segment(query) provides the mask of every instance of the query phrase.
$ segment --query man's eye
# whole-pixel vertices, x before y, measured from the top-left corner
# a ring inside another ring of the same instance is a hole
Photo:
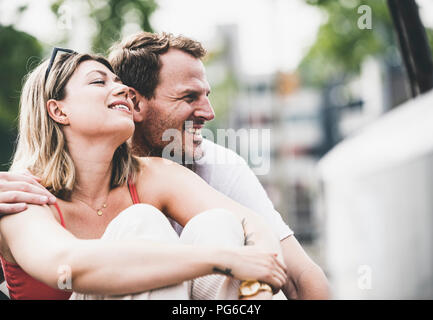
[[[190,102],[194,101],[195,97],[194,95],[188,95],[183,98],[183,99],[187,101],[191,101]]]

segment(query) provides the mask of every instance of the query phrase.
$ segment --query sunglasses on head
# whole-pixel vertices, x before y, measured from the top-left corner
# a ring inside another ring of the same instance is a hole
[[[75,51],[68,49],[56,47],[54,47],[49,63],[49,64],[46,71],[45,76],[45,83],[47,79],[51,69],[56,56],[59,51],[61,51],[67,53],[76,53]]]

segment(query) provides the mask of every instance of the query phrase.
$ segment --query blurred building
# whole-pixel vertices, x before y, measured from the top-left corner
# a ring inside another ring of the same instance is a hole
[[[243,128],[271,129],[270,160],[270,168],[269,173],[258,176],[268,193],[276,208],[281,214],[284,220],[292,227],[300,241],[310,242],[314,239],[317,228],[315,224],[313,195],[316,188],[315,166],[318,159],[315,153],[317,149],[322,143],[323,137],[320,120],[320,92],[312,89],[299,89],[296,75],[279,73],[274,74],[244,77],[241,82],[241,88],[238,96],[234,103],[235,107],[231,109],[231,127],[236,129]],[[282,81],[292,83],[290,88],[284,88],[288,91],[281,92]],[[260,154],[266,155],[264,150]]]
[[[225,127],[237,130],[242,128],[255,129],[270,129],[271,134],[270,145],[262,145],[260,151],[250,150],[257,154],[270,155],[269,172],[258,177],[283,219],[287,222],[315,260],[326,270],[324,251],[325,218],[318,196],[321,188],[317,166],[320,159],[340,141],[356,133],[408,98],[408,92],[401,63],[398,59],[384,60],[373,58],[368,59],[363,63],[359,77],[350,80],[344,79],[330,83],[324,89],[308,88],[303,86],[295,73],[280,72],[258,75],[249,75],[239,69],[239,53],[235,44],[237,35],[235,26],[224,26],[218,34],[220,43],[224,43],[227,54],[223,53],[218,61],[220,70],[234,74],[238,89],[229,102],[227,113]],[[211,82],[219,74],[211,69],[209,76]]]
[[[219,57],[207,66],[208,77],[214,89],[215,84],[223,82],[229,75],[235,79],[237,91],[232,94],[225,116],[225,123],[219,123],[220,128],[230,128],[235,130],[244,129],[270,130],[270,144],[251,144],[251,141],[241,141],[235,151],[239,153],[243,144],[248,144],[250,155],[244,156],[245,160],[249,161],[251,168],[255,169],[255,163],[251,162],[252,154],[262,156],[264,161],[268,161],[269,172],[260,172],[256,170],[259,179],[282,217],[292,228],[301,242],[312,242],[318,230],[314,214],[314,196],[317,185],[315,170],[320,148],[324,140],[321,119],[321,92],[315,89],[300,88],[298,76],[294,74],[281,72],[259,75],[250,75],[240,69],[240,56],[237,44],[237,27],[233,25],[219,27],[217,34],[218,38],[212,42],[219,45],[214,51],[219,51]],[[214,107],[218,110],[219,106],[214,103]]]

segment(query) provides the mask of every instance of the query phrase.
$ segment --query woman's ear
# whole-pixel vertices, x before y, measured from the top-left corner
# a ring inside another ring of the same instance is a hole
[[[142,122],[144,119],[145,113],[145,109],[147,106],[147,99],[141,95],[138,91],[130,87],[130,91],[131,99],[133,103],[133,118],[134,122]]]
[[[47,110],[49,115],[54,121],[63,125],[69,125],[69,120],[66,114],[63,112],[59,102],[53,99],[51,99],[47,101]]]

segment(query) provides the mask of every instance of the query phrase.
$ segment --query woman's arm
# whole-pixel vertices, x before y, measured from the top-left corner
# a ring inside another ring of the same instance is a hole
[[[133,241],[79,240],[58,224],[47,207],[30,205],[26,211],[13,215],[6,216],[0,219],[0,230],[2,237],[2,247],[8,247],[15,260],[28,274],[52,287],[57,289],[60,276],[59,270],[71,270],[72,291],[84,293],[107,294],[123,294],[140,292],[179,283],[185,280],[212,273],[214,266],[221,269],[232,268],[234,276],[240,279],[256,277],[278,286],[283,270],[272,265],[273,257],[269,254],[255,251],[223,250],[215,248],[204,248],[181,245],[162,245],[141,240]]]
[[[142,174],[143,179],[137,183],[138,187],[138,192],[149,193],[150,186],[161,200],[160,206],[164,212],[183,226],[193,217],[198,214],[207,210],[215,208],[222,208],[231,211],[237,216],[244,227],[247,244],[260,246],[264,249],[277,253],[281,263],[283,260],[280,242],[268,224],[262,217],[251,210],[241,205],[209,186],[205,181],[192,171],[182,166],[168,160],[159,158],[142,158],[143,167]]]

